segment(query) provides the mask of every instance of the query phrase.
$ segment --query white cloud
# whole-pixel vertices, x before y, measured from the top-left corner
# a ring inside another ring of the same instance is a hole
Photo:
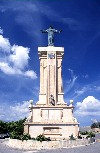
[[[0,34],[3,34],[3,28],[2,30],[0,26]]]
[[[96,119],[91,119],[92,123],[97,123],[99,121]]]
[[[67,83],[64,93],[67,93],[68,92],[73,88],[78,77],[74,74],[73,70],[69,69],[68,69],[70,73],[70,79],[71,80],[67,81]]]
[[[89,75],[85,74],[87,75],[83,75],[83,78],[87,78],[85,79],[89,78]]]
[[[30,101],[25,101],[21,104],[22,103],[18,103],[18,104],[14,106],[10,106],[10,108],[13,113],[14,114],[18,116],[21,116],[21,119],[23,115],[27,115],[28,112],[29,114],[29,108],[28,110],[29,102]]]
[[[10,61],[13,62],[14,66],[20,69],[24,69],[26,65],[27,66],[28,65],[29,55],[29,53],[30,49],[28,48],[26,48],[22,46],[14,45],[11,49],[12,53],[9,57]]]
[[[96,91],[100,91],[100,86],[96,87],[95,88]]]
[[[3,37],[4,36],[0,35],[0,52],[1,50],[3,54],[4,53],[4,58],[3,56],[0,60],[0,70],[4,73],[10,75],[24,75],[22,76],[28,77],[32,79],[36,79],[37,77],[36,73],[32,70],[28,70],[28,66],[29,56],[30,49],[26,47],[15,45],[11,46],[11,45],[8,39]],[[7,53],[6,55],[5,53],[6,51]],[[26,67],[27,69],[25,72]]]
[[[27,76],[31,78],[35,78],[33,79],[37,78],[37,76],[35,72],[31,70],[29,70],[25,72],[25,76]]]
[[[75,111],[75,115],[80,116],[100,116],[100,100],[99,100],[92,96],[89,96],[86,98],[81,102],[77,102],[77,105],[76,106],[77,110]]]
[[[78,97],[87,91],[91,89],[87,86],[80,89],[81,90],[76,90],[75,92],[76,96],[74,98]]]
[[[5,52],[10,52],[11,47],[10,43],[8,39],[3,37],[4,36],[0,35],[0,51]]]
[[[0,70],[6,74],[11,74],[9,75],[13,74],[12,75],[17,74],[21,74],[23,73],[19,70],[21,69],[15,69],[9,66],[8,63],[2,62],[0,62]]]
[[[0,120],[12,121],[14,120],[25,119],[23,118],[28,117],[29,113],[29,108],[28,107],[30,103],[29,101],[23,101],[25,102],[14,104],[16,105],[10,106],[0,106]]]
[[[78,77],[74,74],[73,70],[69,69],[68,70],[70,71],[71,77],[69,82],[70,86],[71,89],[74,85]]]
[[[37,77],[36,73],[34,71],[30,70],[24,72],[19,69],[15,68],[17,67],[12,68],[12,67],[7,64],[9,63],[0,62],[0,70],[6,74],[9,75],[22,75],[28,77],[32,79],[36,79]]]

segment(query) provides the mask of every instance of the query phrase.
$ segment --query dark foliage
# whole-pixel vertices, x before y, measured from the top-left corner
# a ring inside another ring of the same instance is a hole
[[[82,139],[82,135],[81,137],[79,134],[78,139]]]
[[[24,123],[26,119],[22,119],[24,120],[20,120],[15,122],[11,122],[7,123],[7,128],[9,133],[14,132],[18,134],[18,135],[22,135],[24,131]]]
[[[7,123],[0,120],[0,134],[4,134],[8,132],[7,125]]]
[[[3,134],[8,134],[9,132],[9,137],[13,139],[18,139],[24,141],[22,140],[27,140],[31,139],[30,135],[26,134],[23,134],[24,130],[24,123],[26,119],[25,117],[25,119],[17,121],[13,122],[15,121],[10,122],[6,122],[0,121],[0,134],[5,135]]]
[[[0,134],[10,133],[8,134],[12,135],[16,133],[18,135],[22,135],[24,130],[24,123],[26,119],[21,120],[17,121],[13,122],[15,121],[10,122],[6,122],[0,121]],[[13,134],[10,134],[11,133]]]
[[[87,131],[81,132],[80,130],[80,134],[83,135],[87,135],[89,133]]]
[[[93,123],[91,126],[91,128],[100,128],[100,122],[96,122],[98,123]]]
[[[24,134],[20,137],[22,141],[25,140],[30,140],[31,138],[29,134]]]
[[[23,141],[24,140],[30,140],[31,138],[29,134],[24,134],[20,135],[16,132],[14,131],[10,133],[10,138],[13,139],[18,139]]]
[[[95,137],[95,134],[92,132],[88,132],[88,134],[86,138],[91,138]]]
[[[73,135],[73,133],[70,137],[69,135],[70,139],[71,140],[76,140]]]
[[[36,140],[41,142],[44,141],[51,141],[50,138],[46,138],[43,134],[40,134],[40,135],[36,137]]]

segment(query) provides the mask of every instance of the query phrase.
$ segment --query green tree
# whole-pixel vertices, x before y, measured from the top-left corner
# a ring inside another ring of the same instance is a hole
[[[10,133],[14,131],[15,132],[19,135],[23,134],[24,130],[24,123],[26,119],[21,120],[23,119],[20,120],[15,122],[8,122],[7,125],[8,132]]]
[[[0,120],[0,134],[3,134],[8,132],[7,125],[7,123]]]
[[[24,123],[26,119],[21,119],[21,120],[14,122],[8,122],[7,124],[7,128],[9,133],[14,132],[18,135],[22,135],[24,131]]]
[[[91,128],[100,128],[100,122],[95,122],[97,123],[93,123],[91,126]]]
[[[15,121],[9,122],[5,122],[0,120],[0,134],[6,133],[10,133],[14,131],[16,133],[19,135],[22,135],[24,131],[24,123],[26,119],[27,118],[23,119],[22,119],[18,121],[13,122]]]

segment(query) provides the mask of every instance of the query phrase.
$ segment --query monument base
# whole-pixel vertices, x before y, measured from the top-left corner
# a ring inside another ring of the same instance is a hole
[[[31,137],[36,137],[41,134],[45,135],[46,137],[50,137],[52,139],[58,139],[56,140],[63,139],[69,139],[69,137],[73,134],[74,137],[76,137],[78,136],[79,128],[79,124],[76,119],[77,118],[74,118],[72,113],[73,111],[73,107],[72,105],[68,106],[67,105],[59,106],[39,106],[35,105],[37,106],[33,106],[32,111],[30,117],[26,120],[24,128],[24,133],[26,133],[30,134]]]

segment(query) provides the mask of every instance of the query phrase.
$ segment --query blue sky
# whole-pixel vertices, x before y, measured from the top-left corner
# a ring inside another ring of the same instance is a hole
[[[41,29],[47,29],[51,24],[58,30],[62,29],[63,30],[61,34],[56,34],[55,39],[55,46],[60,46],[64,47],[63,70],[62,72],[64,92],[65,93],[64,97],[65,101],[69,104],[69,100],[72,99],[74,100],[75,109],[74,114],[78,119],[81,125],[90,125],[93,120],[100,120],[100,1],[96,0],[57,0],[0,0],[0,119],[9,121],[10,120],[16,120],[25,117],[28,112],[29,99],[33,99],[34,103],[38,101],[39,87],[39,63],[38,52],[37,50],[38,46],[47,46],[47,35],[40,32]]]

